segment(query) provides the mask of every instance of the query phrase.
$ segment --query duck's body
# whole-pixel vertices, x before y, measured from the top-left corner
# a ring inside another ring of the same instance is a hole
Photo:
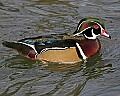
[[[58,34],[42,35],[38,37],[28,38],[23,39],[16,42],[3,42],[4,45],[8,47],[12,48],[16,50],[20,53],[29,58],[33,60],[37,59],[39,60],[43,60],[51,62],[71,63],[74,63],[79,62],[86,59],[90,57],[98,52],[100,48],[100,44],[99,40],[94,36],[98,37],[97,36],[100,34],[102,34],[102,33],[95,33],[95,35],[92,33],[93,34],[86,33],[86,31],[89,31],[92,30],[91,33],[94,30],[90,29],[94,22],[86,21],[88,22],[87,24],[83,19],[77,28],[76,32],[73,33],[75,34]],[[86,26],[89,22],[92,24],[86,28],[86,30],[81,28],[85,27],[79,28],[84,24],[80,24],[83,23],[85,22],[85,23]],[[94,27],[98,29],[97,27],[101,27],[102,26],[96,25],[98,23],[98,20],[98,19],[96,19],[95,20],[97,23],[95,23],[96,26],[94,26]],[[103,33],[103,35],[109,38],[109,36],[105,34]],[[80,36],[82,34],[85,36]],[[100,31],[102,30],[104,29],[100,29]],[[92,37],[89,37],[90,36]]]

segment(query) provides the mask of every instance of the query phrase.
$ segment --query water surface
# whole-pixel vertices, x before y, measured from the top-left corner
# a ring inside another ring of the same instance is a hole
[[[120,0],[65,0],[67,1],[61,0],[1,0],[0,3],[0,96],[41,96],[39,95],[46,96],[120,96],[120,33],[119,35],[120,29]],[[54,64],[46,63],[38,61],[32,61],[20,55],[13,50],[6,48],[1,44],[3,40],[13,41],[21,39],[27,37],[32,37],[37,36],[42,34],[57,33],[63,33],[65,32],[70,33],[74,32],[78,22],[85,17],[92,17],[101,18],[105,23],[107,32],[112,36],[111,40],[107,39],[104,37],[99,38],[101,42],[102,46],[100,52],[91,58],[85,63],[81,64],[67,64],[69,65],[61,64]]]

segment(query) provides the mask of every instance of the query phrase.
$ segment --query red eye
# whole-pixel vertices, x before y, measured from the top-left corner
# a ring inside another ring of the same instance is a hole
[[[100,27],[97,25],[93,25],[93,28],[98,29]]]

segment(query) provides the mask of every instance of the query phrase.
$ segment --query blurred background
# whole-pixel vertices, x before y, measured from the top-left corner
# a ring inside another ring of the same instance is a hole
[[[120,0],[0,0],[0,96],[120,96]],[[5,40],[12,41],[19,40],[26,37],[33,37],[38,36],[42,34],[59,33],[73,33],[75,30],[79,21],[86,17],[94,17],[102,19],[105,23],[106,31],[111,35],[112,39],[110,40],[103,37],[99,37],[102,47],[99,53],[89,59],[86,63],[79,64],[55,64],[45,63],[38,61],[32,61],[24,57],[23,57],[13,50],[7,48],[2,45],[2,41]]]

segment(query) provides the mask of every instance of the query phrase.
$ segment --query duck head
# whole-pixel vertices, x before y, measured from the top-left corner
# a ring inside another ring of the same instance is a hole
[[[85,18],[81,20],[78,25],[76,30],[73,34],[75,35],[73,36],[80,36],[82,33],[84,37],[88,39],[95,39],[100,35],[104,36],[108,38],[111,38],[111,36],[106,33],[105,29],[104,24],[100,19],[94,18]]]

